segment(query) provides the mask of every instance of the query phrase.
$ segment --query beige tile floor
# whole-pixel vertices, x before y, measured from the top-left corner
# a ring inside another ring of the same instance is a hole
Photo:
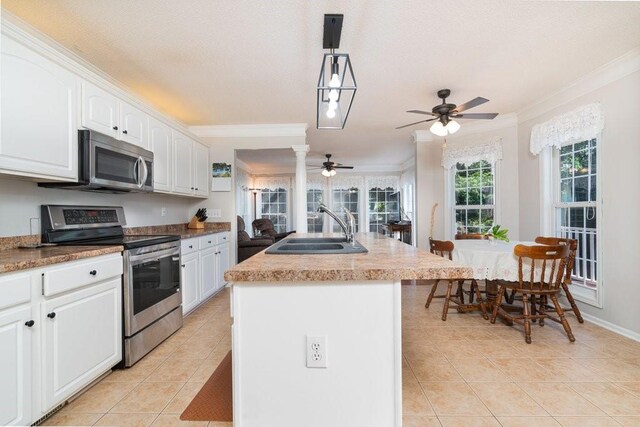
[[[601,426],[640,426],[640,344],[589,323],[580,325],[571,315],[570,319],[577,341],[569,344],[560,326],[548,321],[543,328],[533,327],[533,344],[525,345],[521,328],[489,323],[476,313],[459,314],[453,308],[446,323],[441,320],[442,302],[437,299],[428,311],[423,306],[430,286],[403,285],[403,410],[405,427],[440,426],[538,426],[592,427]],[[232,425],[228,423],[187,423],[179,420],[180,414],[230,349],[229,291],[225,290],[204,304],[186,318],[184,327],[132,368],[112,373],[47,421],[44,425],[150,426],[197,425],[215,427]]]

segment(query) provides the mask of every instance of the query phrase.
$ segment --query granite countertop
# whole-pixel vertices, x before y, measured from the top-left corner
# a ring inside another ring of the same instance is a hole
[[[356,233],[356,239],[370,252],[361,254],[317,255],[295,255],[265,254],[264,251],[233,267],[225,272],[225,280],[232,282],[274,282],[384,280],[454,279],[472,277],[472,269],[430,253],[377,233]],[[289,237],[320,237],[320,234],[294,234]]]
[[[181,239],[185,239],[224,232],[227,232],[231,230],[231,223],[227,222],[205,222],[205,229],[191,229],[187,228],[187,224],[176,224],[151,226],[129,227],[124,229],[125,234],[152,235],[179,235]]]
[[[36,249],[20,249],[16,248],[10,249],[0,250],[0,273],[12,272],[40,267],[87,258],[114,253],[122,252],[124,250],[123,246],[55,246]]]

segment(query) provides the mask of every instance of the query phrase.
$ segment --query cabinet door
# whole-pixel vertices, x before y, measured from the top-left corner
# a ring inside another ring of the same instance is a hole
[[[195,171],[194,176],[194,188],[195,186],[194,194],[203,197],[208,197],[210,169],[208,158],[208,147],[207,147],[194,141],[193,145],[194,147],[194,167]]]
[[[36,325],[29,327],[25,323],[32,320],[32,311],[29,304],[14,308],[0,311],[0,363],[0,377],[2,385],[0,389],[0,425],[28,425],[32,424],[31,413],[31,336],[35,331]]]
[[[224,279],[224,275],[225,271],[229,269],[230,263],[230,252],[229,243],[219,245],[217,248],[218,256],[217,271],[216,289],[220,289],[226,285],[226,281]]]
[[[106,91],[88,82],[82,82],[82,126],[97,131],[97,132],[117,138],[119,137],[118,110],[118,102],[117,98]]]
[[[192,169],[193,161],[193,152],[192,141],[183,135],[175,132],[173,134],[173,182],[172,191],[176,193],[185,194],[193,194],[194,189],[193,182],[193,173]]]
[[[118,363],[122,357],[122,289],[121,276],[93,286],[45,301],[41,305],[40,323],[43,331],[42,348],[43,371],[42,376],[43,412],[47,411],[90,383]]]
[[[154,118],[149,118],[149,133],[150,149],[154,154],[154,166],[153,170],[154,186],[154,191],[167,192],[171,191],[171,165],[172,161],[171,138],[171,129]]]
[[[2,51],[1,55],[2,71],[0,75],[1,107],[2,115],[0,141],[0,169],[3,173],[68,181],[77,181],[78,175],[77,118],[79,81],[75,75],[20,44],[6,35],[1,36]]]
[[[200,301],[199,282],[199,255],[197,252],[182,256],[181,273],[181,287],[183,302],[183,311],[185,314],[190,311],[198,305]]]
[[[127,103],[121,102],[120,105],[120,139],[146,149],[149,149],[148,136],[148,116],[143,112]]]
[[[201,294],[201,301],[212,295],[216,292],[216,266],[218,255],[216,248],[210,248],[200,252],[200,266],[201,278],[200,282]]]

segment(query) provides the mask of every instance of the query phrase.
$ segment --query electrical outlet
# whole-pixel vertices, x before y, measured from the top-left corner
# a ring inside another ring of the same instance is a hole
[[[309,368],[328,368],[327,336],[312,336],[306,335],[306,366]]]
[[[211,217],[214,218],[221,218],[221,209],[212,209],[211,212]]]
[[[161,210],[161,216],[164,217],[167,215],[167,211],[166,207],[162,207]]]

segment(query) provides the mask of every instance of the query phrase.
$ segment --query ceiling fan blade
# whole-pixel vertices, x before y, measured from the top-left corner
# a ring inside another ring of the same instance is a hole
[[[420,114],[429,115],[437,117],[438,115],[431,112],[424,111],[420,110],[407,110],[408,113],[413,113]]]
[[[452,116],[452,117],[462,119],[494,119],[497,115],[498,117],[498,113],[468,113],[466,114],[457,114]]]
[[[335,166],[332,168],[337,169],[352,169],[355,167],[353,166]]]
[[[418,124],[427,122],[435,120],[438,120],[435,118],[432,119],[424,120],[408,124],[398,127],[394,128],[396,129],[400,129]]]
[[[481,97],[477,97],[467,102],[456,107],[452,112],[461,112],[475,107],[485,103],[489,101],[488,99]]]

